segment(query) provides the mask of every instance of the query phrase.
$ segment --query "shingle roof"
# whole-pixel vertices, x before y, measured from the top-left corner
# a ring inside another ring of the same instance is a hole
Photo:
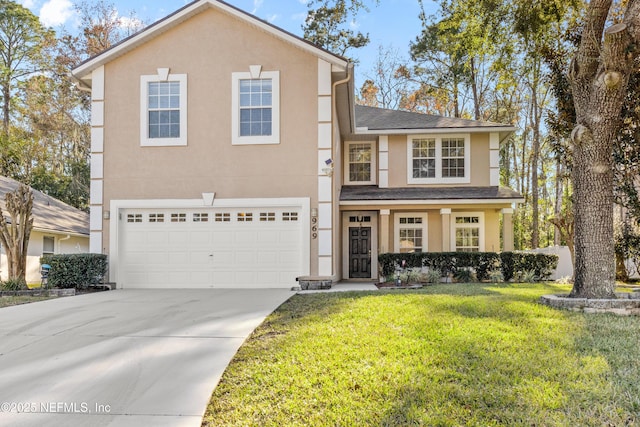
[[[34,229],[47,230],[53,232],[89,235],[89,214],[66,204],[37,190],[32,189],[34,200],[32,213],[34,221]],[[0,176],[0,207],[6,215],[5,204],[5,194],[14,191],[19,187],[20,183],[10,178]]]
[[[444,187],[430,188],[420,187],[398,188],[379,188],[376,186],[343,186],[340,197],[340,201],[382,201],[405,200],[462,200],[466,199],[475,200],[505,200],[505,202],[516,199],[522,199],[522,196],[517,192],[511,189],[503,187]]]
[[[368,130],[403,129],[459,129],[482,128],[504,128],[504,130],[510,130],[512,126],[497,123],[439,116],[419,113],[386,109],[357,105],[355,106],[356,126],[359,128],[368,128]]]

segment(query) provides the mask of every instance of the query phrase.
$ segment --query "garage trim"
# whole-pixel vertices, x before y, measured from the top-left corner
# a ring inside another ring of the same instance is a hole
[[[299,208],[301,212],[300,220],[302,229],[301,275],[310,275],[310,234],[304,230],[310,230],[310,198],[257,198],[235,199],[221,199],[215,198],[212,205],[201,199],[158,199],[136,200],[111,200],[110,204],[109,235],[109,280],[118,284],[119,258],[119,237],[120,233],[119,224],[120,213],[127,209],[179,208],[183,209],[212,208],[250,208],[265,207],[282,208],[286,207]]]

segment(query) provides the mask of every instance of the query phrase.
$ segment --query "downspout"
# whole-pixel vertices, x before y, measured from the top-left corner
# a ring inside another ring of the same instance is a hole
[[[61,250],[61,244],[59,244],[63,241],[69,240],[71,237],[71,235],[69,234],[67,234],[66,237],[59,239],[58,240],[58,249],[57,253],[61,253],[60,248]]]
[[[348,63],[346,69],[347,76],[343,79],[335,82],[332,85],[332,114],[335,114],[336,120],[338,119],[337,102],[337,86],[348,83],[352,77],[353,64]],[[338,253],[342,253],[341,248],[336,243],[332,250],[333,254],[334,273],[333,274],[332,281],[337,281],[338,264],[339,265],[342,270],[342,260],[337,255]],[[331,219],[333,224],[340,224],[339,196],[339,192],[336,192],[334,187],[334,195],[338,208],[335,212],[335,217]],[[334,226],[332,239],[333,243],[341,240],[336,238],[336,236],[341,234],[342,230],[338,229]],[[332,158],[337,160],[341,154],[335,152],[337,144],[332,144]],[[342,162],[339,162],[340,169],[337,173],[341,173],[342,169]],[[349,109],[351,110],[351,104],[349,101]],[[344,277],[344,272],[341,273]],[[332,186],[334,182],[332,179]],[[350,116],[352,113],[350,110]]]

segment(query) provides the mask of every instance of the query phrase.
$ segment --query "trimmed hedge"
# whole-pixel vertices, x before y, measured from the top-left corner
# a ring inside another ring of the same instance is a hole
[[[383,277],[387,277],[395,273],[397,266],[401,266],[404,260],[406,268],[420,268],[424,267],[441,271],[443,275],[455,274],[461,269],[474,268],[478,280],[487,280],[489,276],[489,271],[501,269],[505,281],[509,281],[519,273],[527,271],[533,271],[539,280],[544,280],[549,278],[556,267],[559,259],[556,255],[539,254],[535,253],[509,252],[496,253],[492,252],[425,252],[423,253],[388,253],[379,255],[379,263]]]
[[[83,288],[101,283],[107,271],[107,255],[86,253],[84,254],[64,254],[46,255],[40,258],[41,264],[47,264],[51,266],[48,277],[48,286],[62,288]]]

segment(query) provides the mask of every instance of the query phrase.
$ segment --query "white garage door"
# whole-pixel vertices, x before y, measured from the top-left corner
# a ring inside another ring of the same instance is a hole
[[[130,209],[123,212],[119,223],[118,285],[124,288],[135,288],[284,287],[295,286],[295,278],[301,274],[303,262],[301,209],[291,208],[210,209]]]

